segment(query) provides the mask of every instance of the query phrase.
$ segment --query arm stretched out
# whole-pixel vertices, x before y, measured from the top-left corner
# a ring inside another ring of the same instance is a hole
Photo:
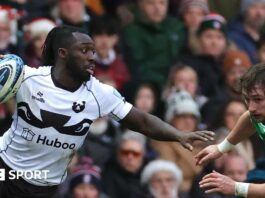
[[[233,195],[245,197],[250,198],[264,198],[265,196],[265,184],[249,184],[249,185],[248,188],[244,188],[244,186],[248,185],[247,183],[238,183],[233,180],[227,176],[225,176],[219,173],[215,172],[213,172],[203,177],[202,181],[199,183],[201,188],[205,188],[207,189],[205,192],[206,194],[215,192],[220,193],[227,195]],[[243,187],[239,187],[243,185]]]
[[[141,133],[151,138],[162,141],[175,141],[179,142],[187,149],[192,150],[192,146],[191,143],[196,140],[205,141],[209,140],[213,140],[214,133],[209,131],[200,131],[193,133],[186,133],[179,131],[175,128],[168,124],[164,122],[160,119],[150,114],[142,112],[142,111],[136,109],[133,106],[131,110],[127,115],[121,122],[130,129]]]
[[[239,119],[236,124],[234,128],[232,130],[228,135],[226,139],[231,145],[235,145],[245,139],[249,137],[255,133],[255,130],[252,125],[250,120],[250,116],[248,111],[246,111]],[[197,166],[198,165],[203,165],[207,163],[212,160],[219,158],[222,154],[223,153],[219,150],[217,145],[211,145],[200,151],[195,157]]]

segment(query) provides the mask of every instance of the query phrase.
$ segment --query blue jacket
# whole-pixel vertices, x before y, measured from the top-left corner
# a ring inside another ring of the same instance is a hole
[[[228,37],[236,44],[238,48],[244,51],[248,54],[251,61],[254,64],[258,62],[256,55],[256,42],[245,30],[243,24],[243,19],[240,17],[237,18],[229,24],[228,29]]]

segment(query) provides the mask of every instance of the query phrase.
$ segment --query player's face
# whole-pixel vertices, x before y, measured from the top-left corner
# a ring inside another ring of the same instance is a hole
[[[265,120],[265,94],[264,89],[261,85],[257,85],[248,93],[244,93],[243,91],[243,95],[245,99],[249,111],[256,120],[260,122],[264,122]]]
[[[94,43],[90,37],[88,35],[81,33],[75,32],[77,33],[73,33],[73,35],[76,40],[69,48],[68,51],[68,56],[66,60],[66,66],[70,71],[72,76],[79,81],[86,81],[90,79],[90,75],[93,75],[94,71],[95,64],[94,59],[95,61],[95,54]]]

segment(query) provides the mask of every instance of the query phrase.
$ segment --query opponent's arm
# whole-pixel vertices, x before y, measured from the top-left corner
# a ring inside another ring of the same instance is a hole
[[[239,119],[236,124],[235,126],[224,141],[217,145],[211,145],[207,147],[201,151],[195,156],[197,166],[198,165],[203,165],[207,163],[212,160],[219,158],[224,153],[228,152],[233,149],[236,144],[249,137],[256,132],[252,125],[250,119],[249,115],[250,116],[248,111],[246,111]]]
[[[246,111],[239,119],[237,122],[235,126],[229,134],[228,133],[227,139],[231,144],[235,145],[245,139],[246,139],[255,133],[255,129],[254,129],[252,124],[251,124],[249,111]]]
[[[209,140],[213,140],[214,132],[204,131],[193,133],[184,133],[180,131],[168,124],[164,122],[160,119],[150,114],[146,113],[143,112],[133,107],[127,115],[121,122],[130,129],[141,133],[149,137],[157,140],[166,141],[177,141],[181,143],[184,147],[192,151],[192,147],[190,143],[191,143],[196,140],[206,141]]]

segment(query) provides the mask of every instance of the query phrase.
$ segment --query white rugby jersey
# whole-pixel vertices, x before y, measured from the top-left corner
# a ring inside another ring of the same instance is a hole
[[[24,179],[35,185],[43,186],[60,184],[67,176],[66,169],[75,151],[80,148],[87,134],[90,124],[97,118],[108,115],[117,120],[123,119],[131,109],[132,105],[126,102],[116,90],[112,87],[101,83],[95,78],[91,76],[90,80],[83,84],[74,92],[68,91],[57,86],[51,74],[52,67],[47,66],[36,69],[25,66],[25,76],[20,88],[16,95],[17,103],[17,110],[13,117],[13,122],[11,127],[0,139],[0,156],[8,166],[15,170],[49,170],[47,179]]]

